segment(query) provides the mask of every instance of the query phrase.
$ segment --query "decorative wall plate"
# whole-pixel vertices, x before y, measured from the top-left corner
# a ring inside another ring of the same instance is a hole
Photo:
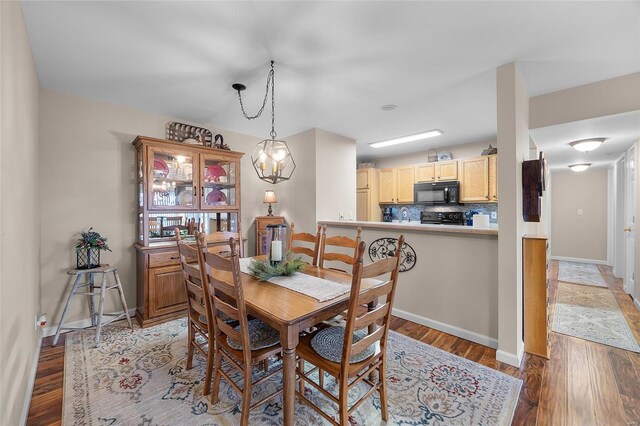
[[[394,256],[397,249],[398,242],[398,238],[379,238],[371,243],[368,251],[371,261],[375,261]],[[401,249],[401,254],[399,271],[404,272],[413,268],[417,261],[416,251],[405,241]]]

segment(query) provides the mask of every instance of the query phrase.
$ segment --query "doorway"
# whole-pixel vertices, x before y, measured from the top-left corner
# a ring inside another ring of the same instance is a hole
[[[625,264],[625,252],[626,236],[624,230],[626,226],[625,220],[626,216],[625,202],[626,198],[626,156],[624,153],[621,158],[615,163],[615,190],[614,223],[613,232],[614,242],[613,265],[613,275],[617,278],[624,278],[626,273]]]
[[[634,296],[635,284],[635,241],[636,237],[635,220],[636,196],[636,146],[634,145],[628,149],[626,154],[625,181],[625,221],[624,233],[625,253],[624,258],[625,270],[623,286],[625,292]]]

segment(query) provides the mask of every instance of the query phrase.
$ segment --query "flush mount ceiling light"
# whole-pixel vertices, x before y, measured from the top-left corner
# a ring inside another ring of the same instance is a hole
[[[576,172],[582,172],[588,169],[591,165],[591,163],[578,163],[580,164],[575,164],[567,166],[573,171]]]
[[[594,150],[598,148],[607,138],[591,138],[589,139],[585,139],[576,141],[569,143],[570,146],[579,151],[584,152],[589,152]]]
[[[246,89],[245,85],[238,83],[233,83],[232,88],[237,91],[238,97],[243,115],[246,119],[251,120],[260,117],[266,105],[268,97],[269,89],[271,92],[271,122],[272,128],[270,134],[270,138],[262,141],[257,144],[251,156],[252,163],[255,171],[260,179],[269,183],[276,184],[290,179],[296,166],[290,151],[285,141],[276,139],[275,120],[274,61],[271,61],[271,69],[268,74],[265,94],[262,106],[256,115],[251,116],[246,113],[240,93]]]
[[[393,104],[387,104],[380,107],[381,110],[387,112],[396,110],[398,107],[397,105]]]
[[[379,148],[405,143],[421,140],[433,137],[442,135],[443,133],[441,130],[436,129],[398,138],[391,139],[383,141],[368,144],[373,148]]]

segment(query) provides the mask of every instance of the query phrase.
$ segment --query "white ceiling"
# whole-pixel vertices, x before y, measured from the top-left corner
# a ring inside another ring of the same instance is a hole
[[[640,140],[640,111],[568,123],[531,130],[530,134],[536,145],[543,151],[551,169],[562,169],[571,164],[588,162],[592,163],[594,167],[608,165],[615,161],[627,149],[636,141]],[[598,149],[588,153],[584,153],[576,150],[569,145],[571,141],[602,137],[608,138]]]
[[[304,2],[93,2],[26,1],[23,9],[42,87],[106,101],[262,137],[270,132],[269,114],[250,122],[242,117],[231,82],[244,82],[249,88],[243,95],[250,113],[262,102],[269,59],[276,60],[276,129],[281,137],[317,127],[357,139],[359,158],[365,159],[421,151],[427,148],[494,139],[496,131],[495,67],[515,60],[519,62],[531,96],[640,71],[640,2]],[[374,151],[367,143],[436,128],[444,130],[445,136]],[[400,105],[395,112],[381,112],[378,107],[389,103]]]

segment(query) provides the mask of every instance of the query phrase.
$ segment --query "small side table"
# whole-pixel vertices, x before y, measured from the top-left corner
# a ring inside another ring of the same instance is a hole
[[[116,268],[105,264],[96,268],[88,269],[71,269],[67,271],[67,275],[71,276],[69,281],[73,280],[73,284],[70,292],[53,340],[53,346],[56,345],[62,330],[73,330],[86,328],[88,327],[65,327],[64,324],[72,298],[77,295],[89,296],[89,304],[91,316],[91,326],[96,327],[95,344],[99,348],[101,327],[126,316],[129,326],[133,329],[126,302],[122,288],[120,279]],[[120,314],[103,314],[105,294],[106,290],[117,289],[119,294],[124,312]],[[107,276],[110,272],[114,276],[115,284],[107,286]],[[98,312],[95,311],[93,296],[99,296]],[[95,285],[95,274],[102,274],[100,285]],[[114,317],[103,323],[103,316]],[[81,291],[81,289],[88,287],[88,291]],[[83,282],[82,277],[89,278]]]

